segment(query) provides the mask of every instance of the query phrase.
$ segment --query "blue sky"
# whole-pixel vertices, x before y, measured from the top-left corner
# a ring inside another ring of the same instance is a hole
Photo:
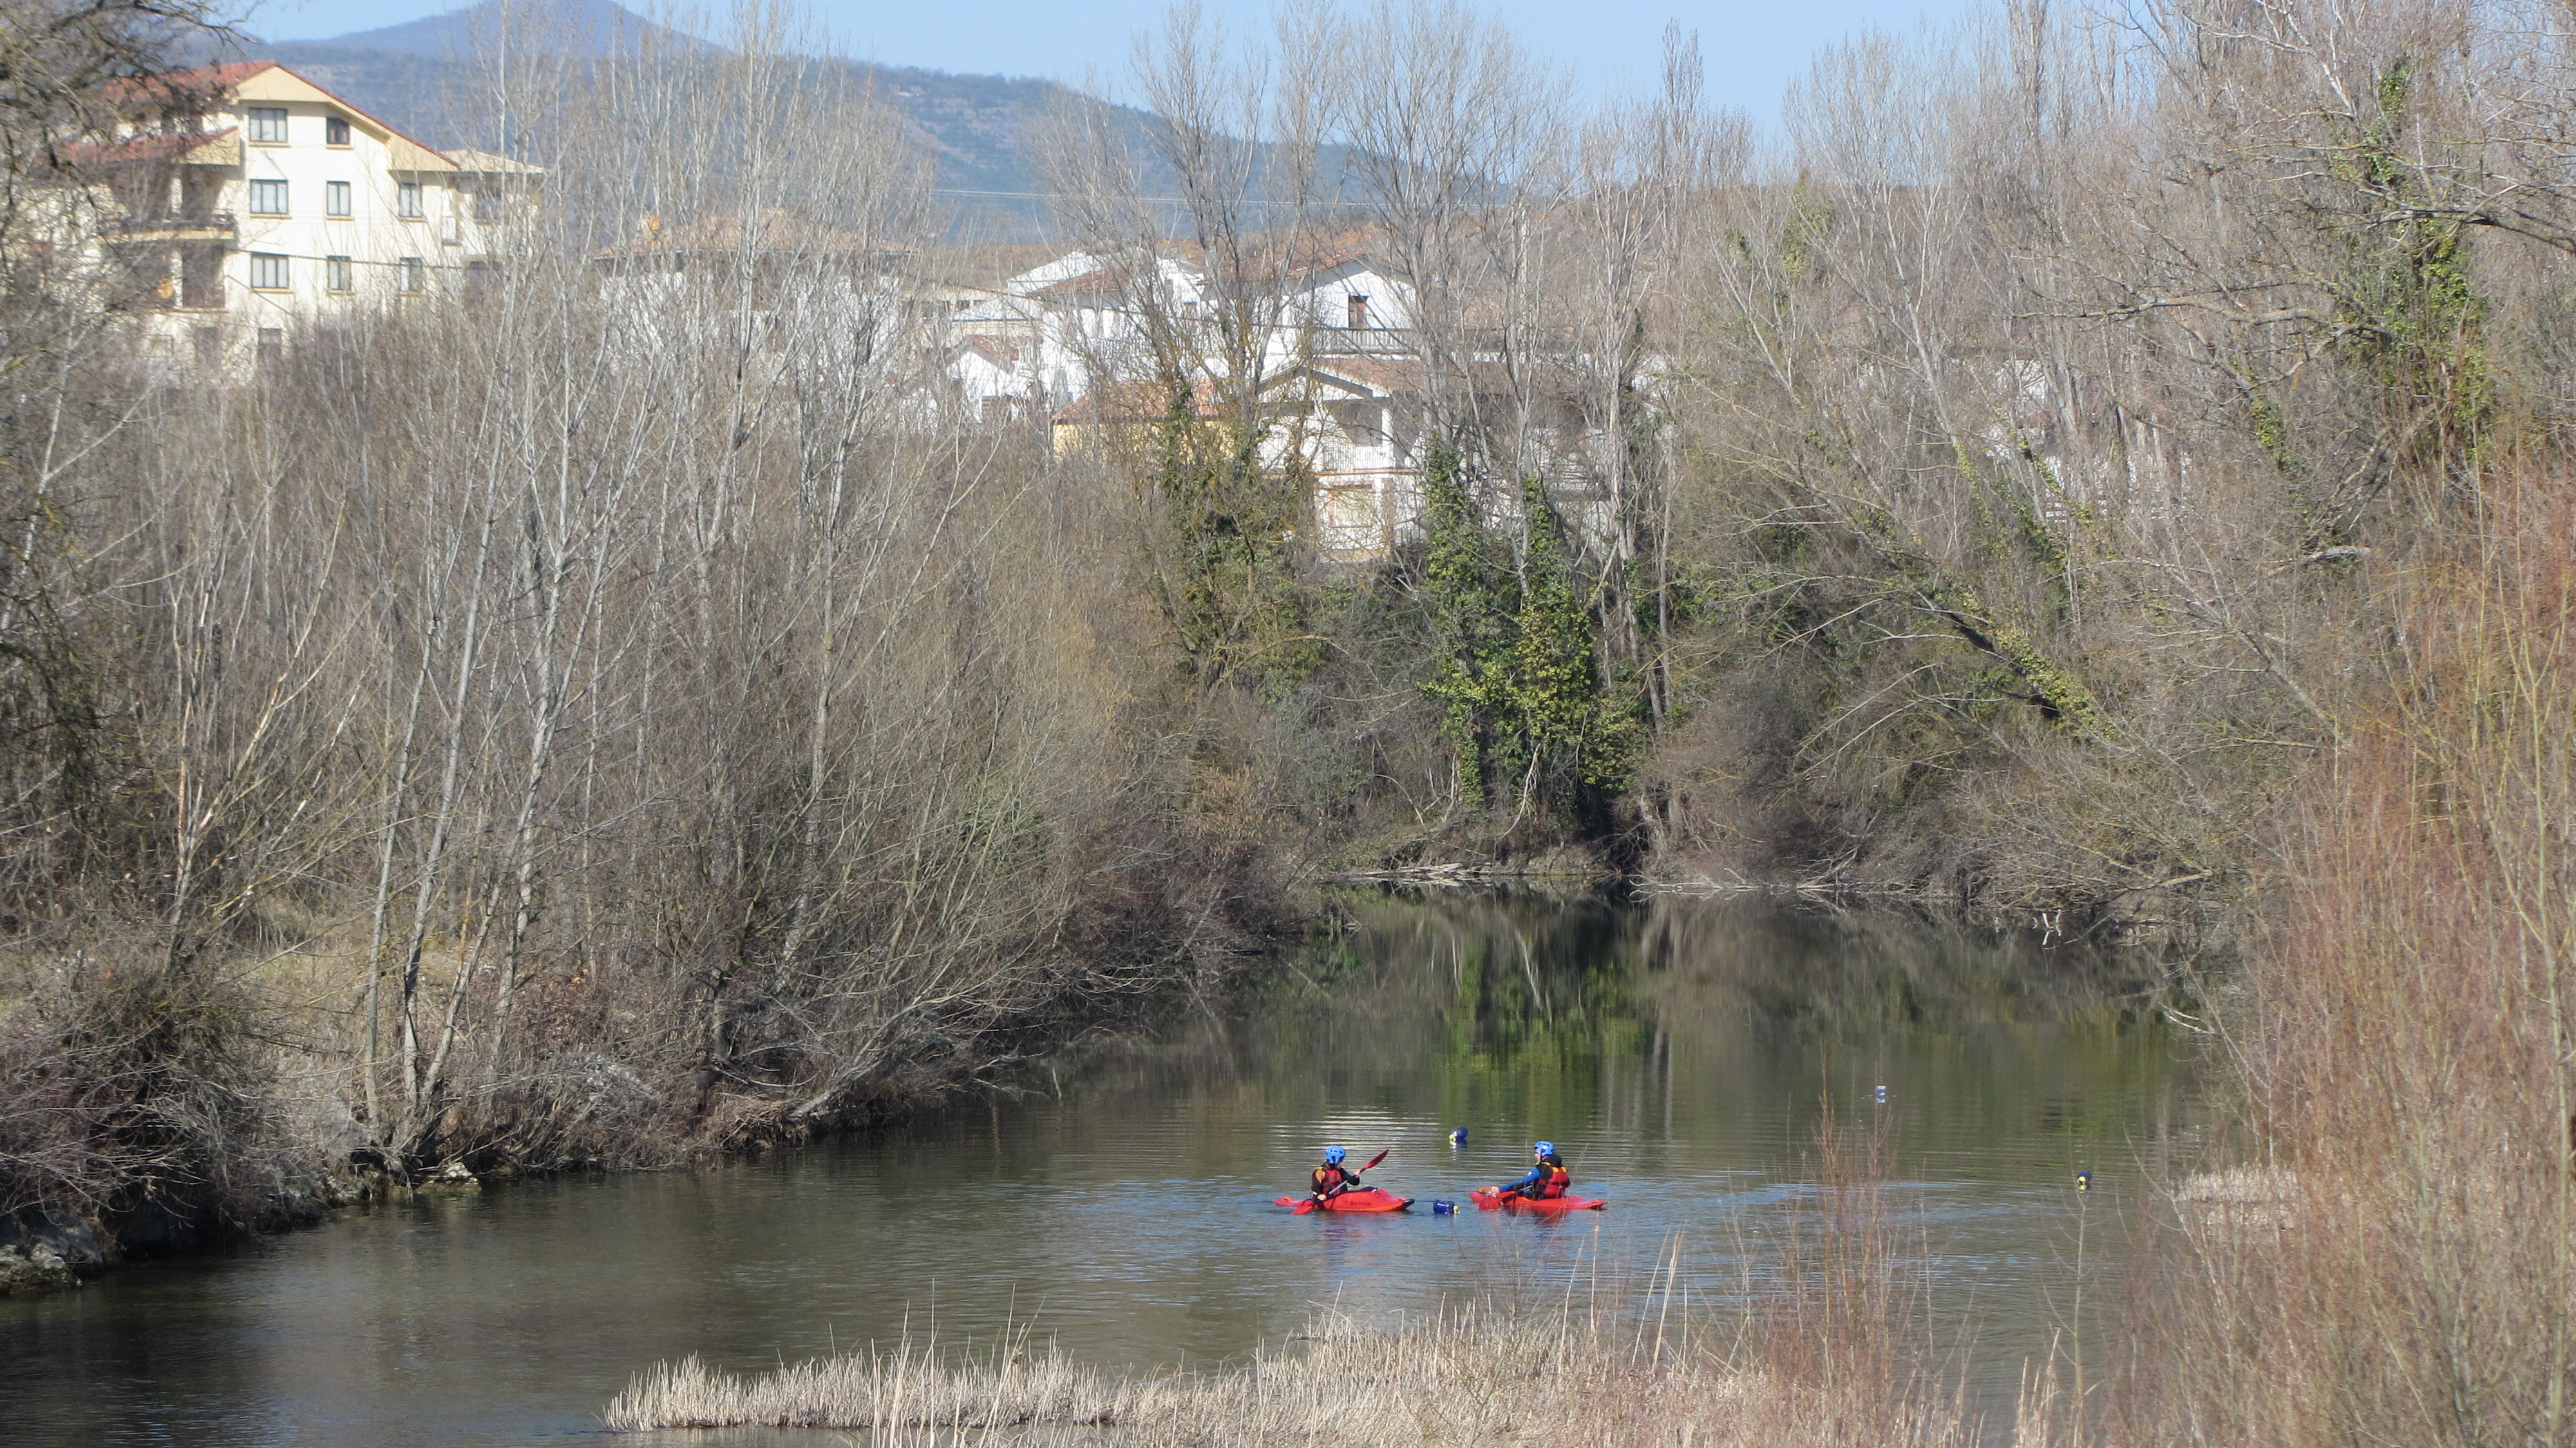
[[[1922,18],[1946,19],[1966,8],[1966,0],[1729,0],[1714,5],[1678,6],[1671,0],[1500,0],[1487,6],[1539,53],[1574,67],[1585,90],[1618,92],[1652,85],[1658,72],[1663,28],[1673,18],[1699,33],[1712,101],[1742,106],[1764,120],[1776,114],[1781,89],[1821,46],[1867,25],[1909,30]],[[1090,70],[1122,81],[1133,34],[1157,24],[1167,0],[952,0],[891,4],[876,0],[822,0],[813,7],[840,52],[881,62],[966,72],[1035,76],[1079,83]],[[458,0],[267,0],[247,23],[252,33],[275,39],[320,38],[414,19],[452,8]],[[1270,4],[1209,0],[1208,7],[1237,24],[1266,27]],[[649,14],[651,5],[630,0],[630,7]]]

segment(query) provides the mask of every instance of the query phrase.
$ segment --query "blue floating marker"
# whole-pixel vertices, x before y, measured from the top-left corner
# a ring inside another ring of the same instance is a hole
[[[1878,1085],[1875,1091],[1875,1100],[1882,1105],[1888,1100],[1888,1088],[1884,1085]]]
[[[1466,1145],[1468,1140],[1468,1128],[1460,1127],[1452,1130],[1449,1134],[1449,1142],[1454,1147],[1462,1147]]]
[[[1453,1215],[1456,1209],[1455,1203],[1447,1199],[1435,1199],[1431,1204],[1433,1215]]]

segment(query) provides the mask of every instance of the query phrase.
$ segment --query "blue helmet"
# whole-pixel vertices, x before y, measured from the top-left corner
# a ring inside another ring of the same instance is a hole
[[[1338,1145],[1327,1146],[1324,1155],[1324,1162],[1329,1165],[1339,1165],[1345,1158],[1347,1154],[1344,1148]]]
[[[1542,1140],[1534,1143],[1533,1150],[1535,1156],[1551,1156],[1556,1154],[1557,1148],[1552,1142]]]

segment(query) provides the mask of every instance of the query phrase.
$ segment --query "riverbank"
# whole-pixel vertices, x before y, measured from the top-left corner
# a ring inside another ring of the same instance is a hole
[[[364,1043],[335,1002],[363,995],[363,970],[344,955],[309,954],[241,975],[211,1000],[155,1000],[156,1012],[220,1014],[239,1023],[193,1052],[156,1057],[146,1072],[122,1056],[99,1063],[92,1042],[150,1050],[122,1032],[115,967],[91,967],[0,1020],[0,1092],[15,1088],[0,1123],[0,1217],[0,1296],[67,1289],[130,1260],[199,1251],[320,1224],[337,1210],[479,1191],[485,1183],[573,1174],[686,1169],[891,1126],[978,1087],[1014,1092],[1058,1076],[1089,1047],[1151,1029],[1175,1011],[1231,995],[1286,930],[1283,913],[1201,910],[1196,935],[1170,942],[1158,970],[1060,957],[1035,981],[951,1000],[933,1021],[880,1020],[877,1065],[798,1105],[786,1091],[711,1090],[645,1035],[599,1041],[566,1071],[547,1071],[509,1093],[457,1098],[405,1154],[370,1127]],[[140,1079],[178,1102],[120,1101],[111,1093]],[[196,1109],[204,1097],[222,1098],[224,1117]],[[269,1046],[245,1060],[247,1041]]]
[[[1811,1149],[1826,1088],[1839,1121],[1885,1133],[1901,1236],[1939,1245],[1928,1339],[1958,1345],[1975,1316],[1971,1406],[1990,1417],[2010,1407],[2024,1359],[2046,1354],[2060,1308],[2094,1301],[2066,1244],[2090,1209],[2092,1281],[2118,1281],[2112,1227],[2144,1188],[2138,1143],[2185,1151],[2198,1111],[2190,1063],[2135,995],[2148,982],[2115,958],[1892,912],[1845,912],[1763,900],[1603,902],[1442,894],[1374,901],[1239,991],[1063,1062],[1061,1089],[1043,1065],[1017,1078],[1017,1094],[967,1095],[876,1131],[686,1170],[533,1176],[335,1211],[320,1230],[119,1268],[85,1289],[0,1303],[0,1354],[22,1370],[0,1386],[0,1417],[29,1448],[77,1448],[116,1431],[155,1432],[207,1448],[310,1448],[431,1438],[478,1448],[531,1448],[586,1429],[640,1367],[690,1356],[738,1375],[912,1337],[980,1355],[1024,1326],[1032,1346],[1109,1375],[1228,1370],[1334,1307],[1373,1330],[1429,1320],[1447,1303],[1662,1300],[1673,1244],[1682,1246],[1672,1321],[1712,1322],[1763,1275],[1823,1171]],[[1426,1206],[1518,1172],[1538,1136],[1564,1145],[1581,1187],[1612,1206],[1564,1224]],[[1295,1217],[1273,1205],[1335,1140],[1365,1158],[1392,1149],[1369,1180],[1424,1200],[1408,1215],[1367,1219]],[[2097,1172],[2093,1193],[2073,1191],[2069,1158],[2080,1149]]]

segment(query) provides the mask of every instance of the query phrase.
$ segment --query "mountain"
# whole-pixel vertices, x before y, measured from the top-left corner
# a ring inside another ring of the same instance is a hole
[[[480,118],[461,105],[482,54],[504,33],[570,36],[574,55],[606,56],[637,48],[713,51],[709,43],[653,23],[608,0],[483,0],[455,12],[320,40],[234,43],[221,58],[276,59],[354,104],[438,147],[470,144],[499,149]],[[909,125],[918,144],[937,162],[936,185],[961,235],[986,240],[1024,239],[1044,231],[1042,187],[1022,143],[1032,120],[1068,105],[1101,105],[1051,81],[839,61]],[[1142,153],[1146,116],[1127,107],[1111,107],[1115,124]]]
[[[706,42],[640,17],[609,0],[488,0],[461,9],[409,22],[351,33],[311,44],[346,50],[451,59],[471,54],[480,44],[511,29],[543,28],[556,49],[595,56],[631,50],[648,41],[658,48],[705,51],[715,49]]]

